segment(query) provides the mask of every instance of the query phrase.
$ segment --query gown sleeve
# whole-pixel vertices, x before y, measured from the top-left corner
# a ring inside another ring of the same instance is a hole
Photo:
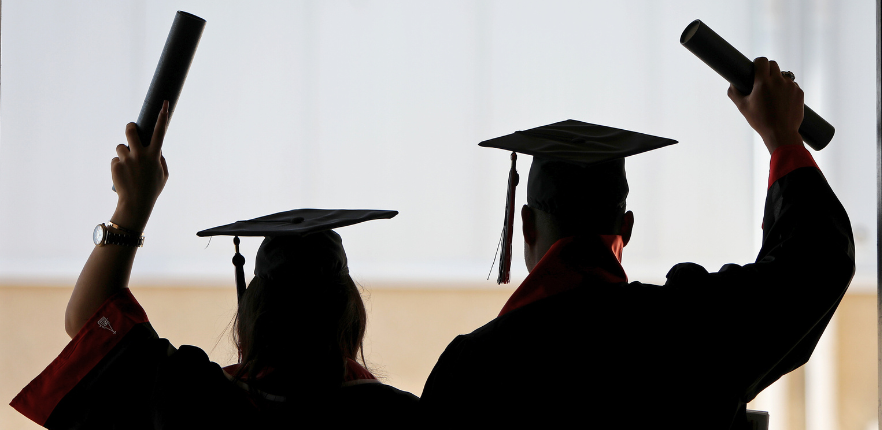
[[[665,288],[674,291],[679,299],[678,314],[690,318],[677,328],[680,333],[692,336],[694,344],[701,345],[700,354],[717,369],[724,369],[743,396],[742,401],[747,402],[780,377],[806,363],[844,294],[854,274],[854,243],[849,219],[844,209],[806,149],[801,146],[786,146],[777,149],[772,156],[770,175],[763,220],[763,244],[754,264],[740,265],[728,264],[714,274],[695,264],[684,263],[671,268]]]
[[[23,389],[10,403],[12,407],[38,424],[51,429],[97,429],[124,428],[129,429],[154,428],[156,409],[153,404],[154,393],[163,373],[167,373],[169,357],[181,354],[165,339],[160,339],[150,324],[144,311],[127,288],[111,297],[102,305],[52,363]],[[192,368],[205,368],[211,364],[206,357],[197,363],[187,363]]]

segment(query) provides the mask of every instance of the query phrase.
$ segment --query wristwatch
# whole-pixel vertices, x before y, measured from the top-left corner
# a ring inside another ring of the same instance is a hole
[[[98,224],[93,231],[93,241],[96,246],[103,246],[109,244],[134,247],[143,247],[144,241],[144,236],[136,234],[115,233],[108,228],[116,229],[122,231],[131,232],[121,228],[112,222]]]

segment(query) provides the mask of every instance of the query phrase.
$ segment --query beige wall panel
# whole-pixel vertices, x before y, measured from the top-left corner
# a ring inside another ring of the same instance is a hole
[[[870,428],[878,428],[874,424],[877,418],[877,385],[876,294],[851,294],[846,295],[837,311],[838,325],[838,346],[837,351],[840,430],[866,430]]]

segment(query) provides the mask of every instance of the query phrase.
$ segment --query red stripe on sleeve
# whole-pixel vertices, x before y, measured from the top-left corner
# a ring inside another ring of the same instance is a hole
[[[791,172],[799,168],[806,167],[813,167],[818,168],[817,164],[807,149],[802,145],[781,145],[773,153],[771,157],[768,187],[770,187],[779,179]]]
[[[146,314],[128,288],[108,298],[50,365],[24,388],[10,403],[13,408],[40,425],[44,425],[57,405],[118,343],[135,325],[148,322]]]

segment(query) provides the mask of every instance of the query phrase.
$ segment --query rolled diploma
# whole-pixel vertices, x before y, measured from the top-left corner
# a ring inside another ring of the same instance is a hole
[[[724,78],[743,94],[751,94],[754,78],[754,69],[753,62],[727,42],[700,20],[696,20],[688,25],[680,37],[680,43]],[[806,105],[804,108],[804,118],[798,131],[807,145],[817,151],[823,149],[831,140],[835,132],[835,128]]]
[[[201,18],[183,11],[178,11],[174,20],[136,123],[141,143],[146,147],[150,144],[156,122],[164,100],[169,100],[169,119],[173,113],[201,37],[206,21]]]

